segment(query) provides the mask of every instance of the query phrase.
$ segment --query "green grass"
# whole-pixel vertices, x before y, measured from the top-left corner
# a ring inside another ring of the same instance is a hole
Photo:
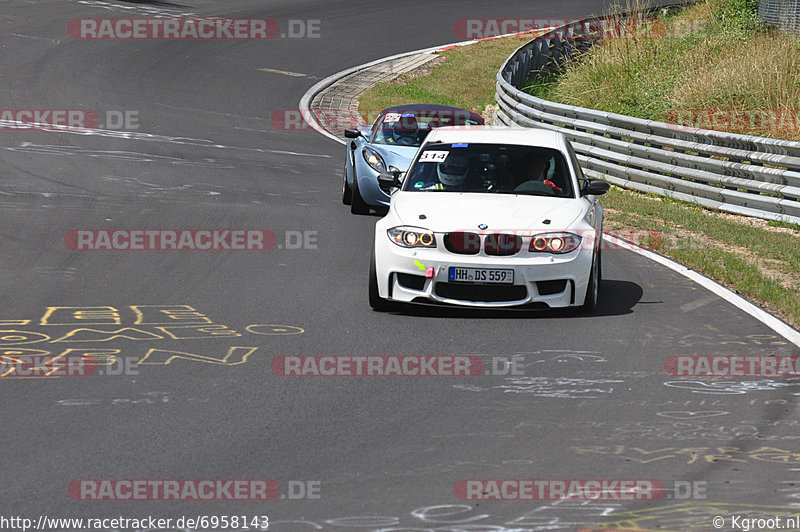
[[[627,38],[606,40],[596,45],[580,57],[564,66],[559,76],[532,80],[525,89],[533,95],[553,101],[649,119],[733,132],[800,141],[800,128],[796,123],[780,124],[782,114],[800,109],[800,39],[781,35],[764,27],[756,15],[758,0],[708,0],[682,12],[664,19],[662,38]],[[723,111],[723,120],[712,123],[709,119],[713,110]],[[761,118],[761,111],[778,121],[776,126]],[[754,111],[745,118],[729,112],[740,110]]]
[[[649,235],[638,242],[715,279],[761,304],[796,327],[800,327],[800,226],[776,222],[769,223],[737,216],[721,215],[692,204],[612,187],[609,193],[600,198],[606,210],[606,229],[625,231],[647,230]],[[427,103],[452,105],[481,112],[494,101],[494,86],[498,69],[511,53],[531,37],[496,39],[443,52],[444,63],[431,67],[427,75],[401,76],[397,81],[376,85],[360,99],[360,109],[373,110],[406,103]],[[637,64],[615,71],[611,66],[599,71],[615,77],[626,68],[644,80],[646,74],[660,71],[647,62],[657,60],[668,67],[666,71],[678,83],[682,57],[695,41],[669,43],[666,37],[656,52],[636,58]],[[665,106],[657,102],[656,94],[670,94],[668,88],[638,87],[630,80],[612,79],[607,82],[628,93],[614,110],[629,112],[642,108],[643,101],[654,117],[664,112]],[[668,21],[671,29],[701,26],[691,22],[692,18],[717,16],[709,11],[692,11]],[[560,81],[556,74],[530,89],[537,96],[552,97],[553,86]],[[739,42],[750,34],[749,23],[740,21],[743,26],[730,31],[729,42]],[[590,93],[585,103],[590,107],[609,94]],[[595,72],[598,81],[604,77]]]
[[[650,196],[613,187],[611,191],[600,199],[606,210],[606,230],[630,231],[638,229],[657,232],[657,237],[641,243],[662,254],[676,259],[682,263],[715,279],[760,303],[796,327],[800,325],[800,228],[793,224],[772,223],[735,216],[724,216],[712,213],[698,206],[680,201]]]
[[[391,82],[378,84],[359,98],[359,108],[369,113],[395,105],[421,103],[438,104],[460,107],[480,113],[484,111],[488,105],[495,103],[494,96],[497,72],[500,64],[519,47],[532,38],[529,34],[525,36],[488,40],[464,47],[459,47],[437,53],[444,57],[444,62],[433,67],[431,75],[418,77],[403,75]]]
[[[795,230],[800,232],[800,224],[798,224],[776,221],[769,221],[767,226],[775,227],[779,227],[791,229]]]

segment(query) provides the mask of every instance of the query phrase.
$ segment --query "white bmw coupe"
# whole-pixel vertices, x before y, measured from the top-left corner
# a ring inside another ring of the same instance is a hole
[[[444,127],[429,133],[406,173],[383,173],[378,178],[383,189],[392,191],[389,213],[377,222],[369,278],[369,303],[375,310],[389,310],[397,303],[421,303],[475,307],[576,308],[589,313],[595,311],[600,291],[603,211],[595,197],[609,190],[608,182],[584,178],[571,145],[561,133],[528,128],[482,127]]]

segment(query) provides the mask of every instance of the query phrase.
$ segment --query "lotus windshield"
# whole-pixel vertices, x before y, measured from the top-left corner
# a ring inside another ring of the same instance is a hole
[[[377,121],[373,127],[371,143],[404,146],[419,147],[429,132],[436,127],[475,125],[479,123],[473,114],[464,110],[445,110],[418,111],[410,112],[387,112]]]
[[[573,181],[564,157],[561,152],[555,149],[520,145],[454,143],[450,144],[430,144],[421,152],[405,178],[403,189],[409,191],[466,192],[512,194],[563,197],[573,197]]]

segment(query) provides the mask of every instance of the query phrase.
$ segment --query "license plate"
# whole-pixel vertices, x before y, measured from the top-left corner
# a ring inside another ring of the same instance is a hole
[[[471,268],[449,267],[449,281],[454,282],[477,283],[484,283],[513,284],[514,280],[514,269],[485,269]]]

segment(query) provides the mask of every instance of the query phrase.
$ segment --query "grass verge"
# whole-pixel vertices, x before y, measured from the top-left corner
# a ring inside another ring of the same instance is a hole
[[[605,211],[606,231],[626,231],[647,230],[653,235],[640,243],[646,247],[669,257],[718,281],[757,302],[795,327],[800,327],[800,228],[791,224],[772,223],[767,221],[720,213],[711,213],[707,210],[687,203],[612,187],[611,191],[600,199]]]
[[[518,48],[531,39],[531,34],[526,35],[482,41],[473,45],[456,47],[446,51],[438,52],[433,66],[428,65],[402,75],[391,82],[378,84],[359,98],[359,108],[370,112],[401,104],[427,103],[456,106],[484,114],[485,118],[492,113],[486,107],[495,104],[494,91],[499,65]]]
[[[799,141],[800,134],[800,39],[780,34],[763,26],[756,15],[758,0],[709,0],[660,21],[658,35],[605,40],[574,61],[567,64],[557,74],[531,83],[525,90],[539,97],[553,101],[687,126]]]
[[[652,236],[639,243],[672,258],[718,281],[757,302],[795,327],[800,327],[800,227],[708,211],[690,204],[612,187],[609,193],[600,198],[606,212],[606,229],[617,231],[648,230]],[[483,112],[494,102],[495,76],[501,64],[518,47],[532,37],[526,36],[491,40],[442,52],[440,63],[403,75],[392,82],[377,85],[360,98],[360,109],[373,110],[408,103],[425,103],[451,105]]]

